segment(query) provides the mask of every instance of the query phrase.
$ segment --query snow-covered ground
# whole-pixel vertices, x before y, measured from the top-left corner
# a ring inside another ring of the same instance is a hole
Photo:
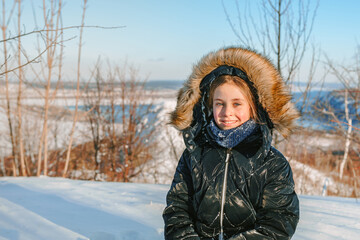
[[[5,177],[0,179],[0,240],[8,239],[13,240],[57,240],[81,240],[85,239],[100,240],[158,240],[163,239],[163,222],[161,214],[165,204],[165,198],[169,185],[102,182],[95,182],[43,177],[19,178]],[[302,240],[359,239],[360,233],[360,203],[354,199],[300,195],[301,219],[293,239]]]

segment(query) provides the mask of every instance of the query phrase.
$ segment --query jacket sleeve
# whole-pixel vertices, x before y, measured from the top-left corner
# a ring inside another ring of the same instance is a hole
[[[294,189],[294,183],[292,175],[292,171],[288,162],[282,154],[275,149],[275,158],[273,162],[269,164],[265,186],[263,191],[261,203],[260,207],[257,211],[255,227],[254,229],[244,232],[230,238],[232,240],[253,240],[272,239],[281,240],[290,239],[294,233],[299,219],[299,201]]]
[[[200,239],[194,228],[193,214],[194,212],[191,199],[192,199],[193,192],[190,163],[190,157],[189,152],[185,150],[179,161],[170,190],[169,191],[166,198],[167,205],[163,212],[163,218],[165,223],[165,227],[164,231],[165,239],[173,240],[178,239],[195,240]]]

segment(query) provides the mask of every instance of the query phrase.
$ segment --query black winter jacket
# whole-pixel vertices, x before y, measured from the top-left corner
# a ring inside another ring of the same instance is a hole
[[[227,48],[206,55],[195,67],[184,87],[179,91],[176,109],[172,112],[171,123],[182,132],[186,148],[182,155],[177,167],[171,187],[167,195],[167,205],[163,213],[165,225],[165,239],[173,240],[178,239],[219,239],[219,234],[226,239],[238,240],[251,239],[290,239],[294,233],[299,219],[299,202],[295,192],[291,169],[288,162],[281,153],[271,146],[272,134],[274,128],[286,137],[290,133],[298,114],[286,89],[284,82],[274,66],[264,57],[250,50],[238,48]],[[259,123],[257,129],[249,136],[232,149],[226,149],[218,145],[212,138],[207,127],[212,118],[212,112],[208,105],[209,89],[213,80],[222,75],[237,75],[248,84],[255,98]]]
[[[266,126],[261,126],[258,131],[234,148],[230,150],[217,146],[213,143],[209,143],[193,148],[192,152],[185,150],[179,162],[170,191],[167,196],[167,205],[163,215],[165,222],[165,239],[216,239],[220,231],[220,217],[226,154],[230,154],[227,177],[224,211],[224,232],[227,239],[290,239],[294,232],[299,219],[299,202],[294,190],[294,184],[290,167],[287,161],[280,152],[270,146],[271,138]],[[265,129],[265,137],[261,137],[262,133],[261,129]]]

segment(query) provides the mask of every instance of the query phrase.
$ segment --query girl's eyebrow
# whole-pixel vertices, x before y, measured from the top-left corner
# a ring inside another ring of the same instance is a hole
[[[232,99],[232,101],[245,101],[245,99],[239,98],[236,98]]]
[[[231,99],[231,101],[243,101],[241,102],[245,101],[245,99],[239,98],[233,98],[235,99]],[[216,98],[216,99],[213,100],[215,101],[222,101],[224,100],[220,98]]]

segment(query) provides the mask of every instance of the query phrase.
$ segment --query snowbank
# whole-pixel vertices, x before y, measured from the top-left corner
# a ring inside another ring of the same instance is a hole
[[[163,239],[163,228],[162,211],[165,206],[165,198],[169,185],[102,182],[94,182],[45,177],[37,178],[16,178],[6,177],[0,179],[0,240],[6,239],[15,240],[40,240],[45,239],[60,240],[69,239],[80,240],[87,239],[98,240],[158,240]],[[301,218],[294,240],[323,239],[321,240],[357,239],[360,234],[360,203],[354,199],[308,196],[300,196]]]

